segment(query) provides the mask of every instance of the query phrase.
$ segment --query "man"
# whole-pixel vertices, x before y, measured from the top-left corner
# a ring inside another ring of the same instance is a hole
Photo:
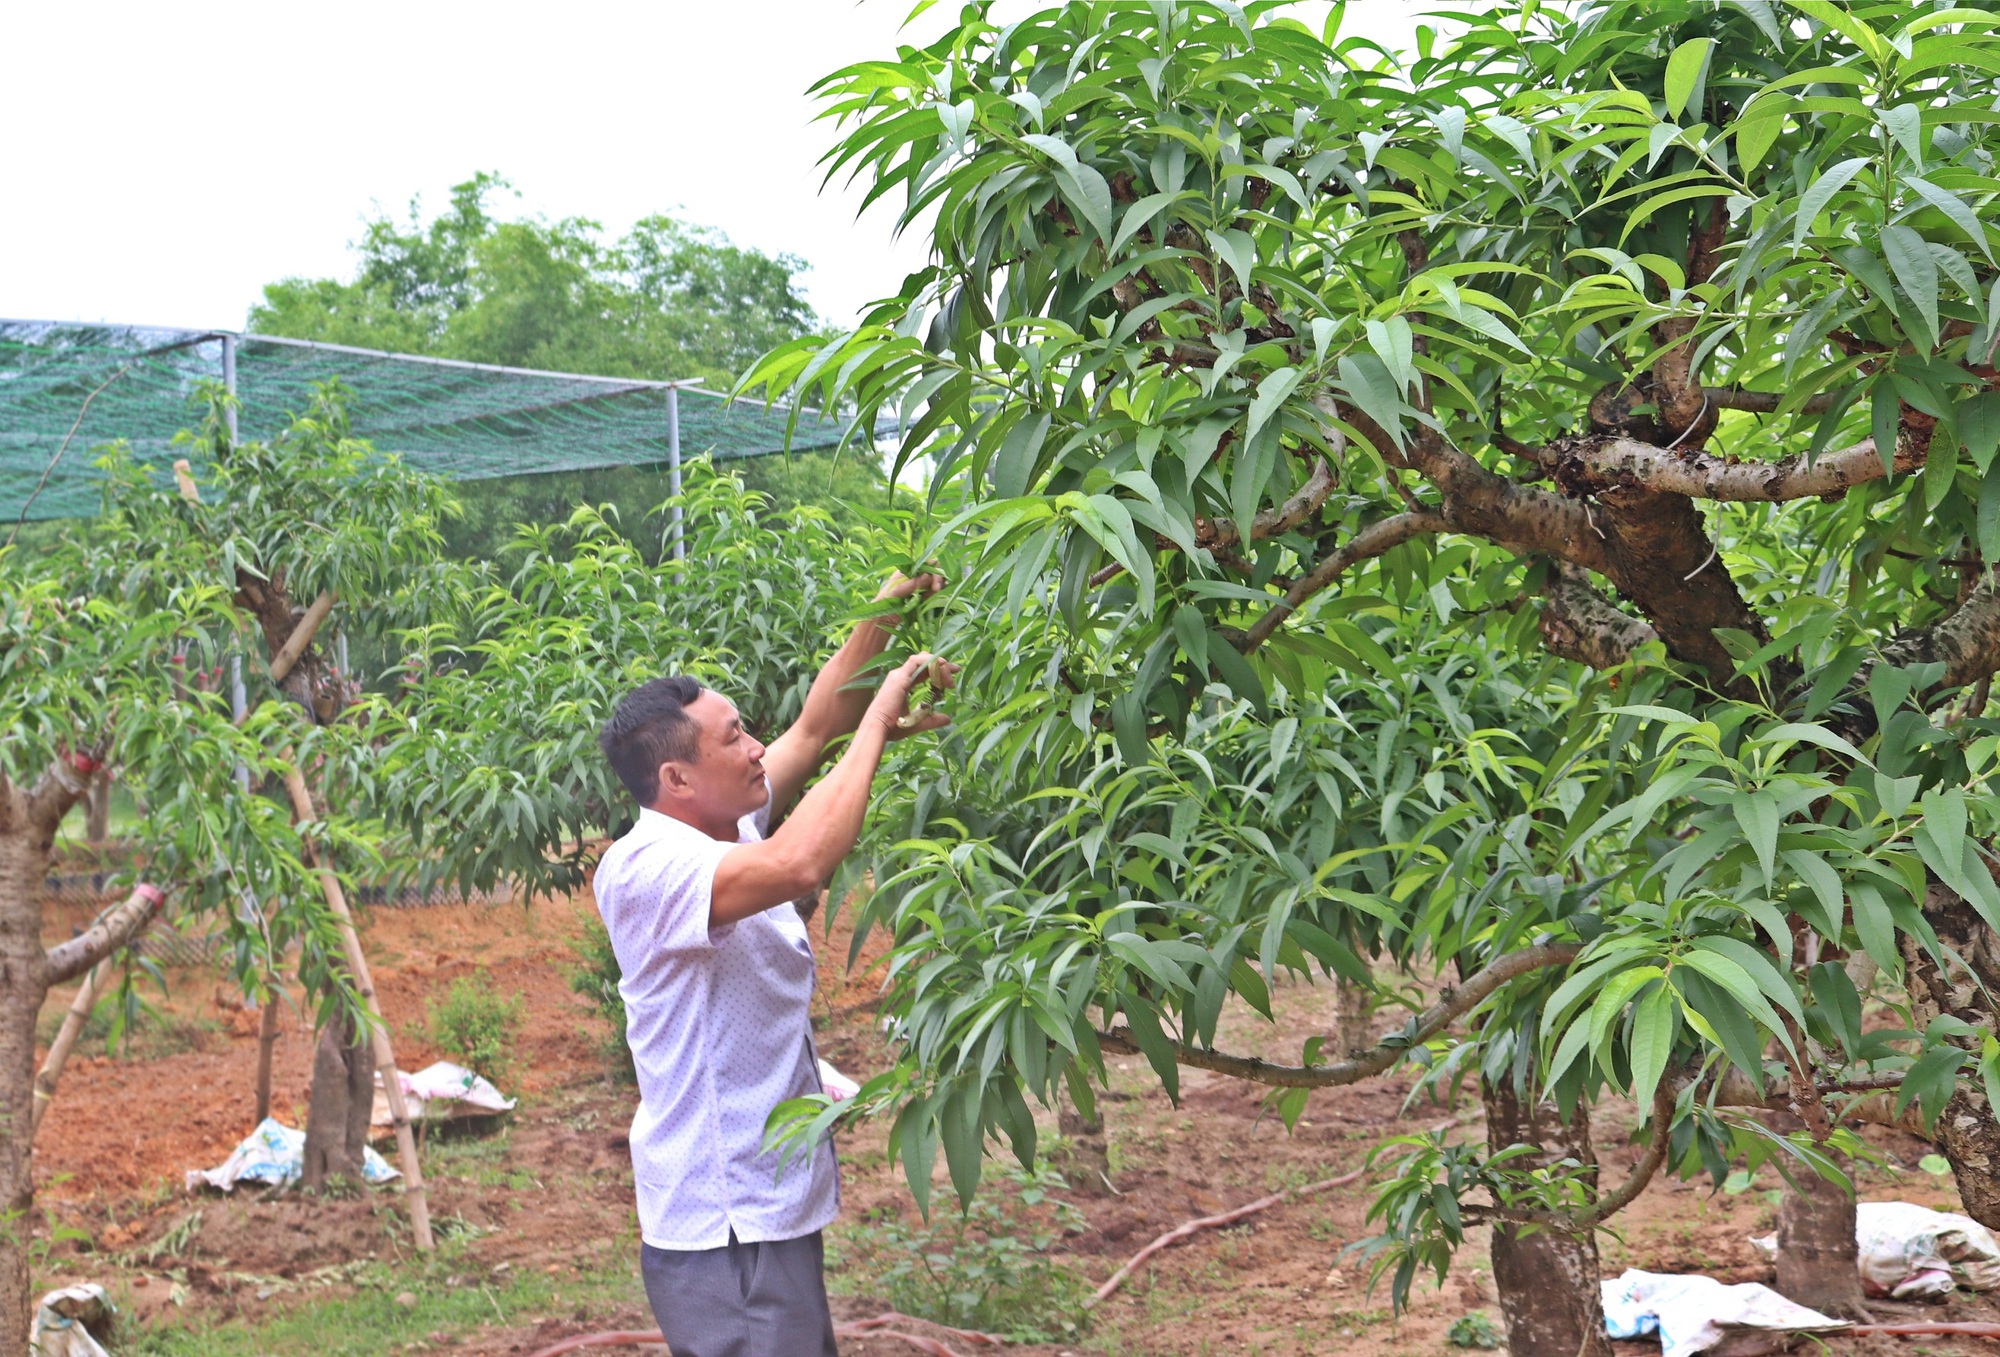
[[[821,1091],[808,1013],[816,972],[806,927],[789,902],[819,888],[859,838],[870,786],[887,742],[949,723],[932,712],[906,723],[910,691],[932,662],[921,653],[887,675],[874,695],[848,686],[887,644],[892,618],[863,622],[816,677],[797,722],[767,748],[749,735],[729,700],[686,677],[656,678],[625,697],[600,735],[601,749],[642,808],[638,823],[609,849],[596,869],[595,896],[616,953],[642,1100],[630,1136],[642,1238],[642,1271],[651,1306],[675,1357],[828,1357],[837,1353],[824,1285],[821,1231],[838,1213],[837,1170],[829,1144],[779,1173],[778,1154],[761,1151],[769,1113],[784,1100]],[[939,576],[894,576],[877,600],[934,592]],[[853,736],[833,770],[800,797],[832,740]]]

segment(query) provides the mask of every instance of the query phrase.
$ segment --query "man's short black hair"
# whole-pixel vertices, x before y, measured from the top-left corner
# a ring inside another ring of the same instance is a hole
[[[599,744],[614,771],[641,806],[650,806],[658,795],[658,768],[666,761],[692,762],[697,758],[699,729],[684,709],[705,691],[702,684],[688,676],[672,675],[649,681],[626,695],[600,733]]]

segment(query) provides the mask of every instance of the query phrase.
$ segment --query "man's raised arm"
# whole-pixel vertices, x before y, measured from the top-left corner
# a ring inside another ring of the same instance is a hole
[[[856,731],[874,695],[863,689],[848,687],[871,661],[885,649],[897,618],[892,614],[862,621],[815,678],[796,722],[768,746],[763,762],[772,788],[771,822],[775,824],[796,801],[803,786],[824,761],[826,749],[833,741]],[[945,584],[942,575],[923,574],[907,579],[896,572],[876,595],[878,601],[891,601],[934,592]]]
[[[856,844],[863,822],[870,787],[887,743],[904,735],[947,725],[950,718],[934,712],[908,731],[899,728],[912,687],[933,661],[928,654],[918,654],[890,673],[849,728],[855,736],[831,771],[804,796],[795,812],[767,840],[737,845],[719,861],[712,888],[710,927],[728,924],[804,895],[820,886]]]

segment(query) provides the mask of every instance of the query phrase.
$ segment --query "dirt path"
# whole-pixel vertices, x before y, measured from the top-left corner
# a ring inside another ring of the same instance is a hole
[[[427,1145],[435,1216],[462,1247],[463,1273],[439,1284],[485,1289],[532,1271],[553,1279],[540,1314],[502,1316],[441,1337],[457,1353],[519,1353],[586,1328],[643,1325],[636,1285],[606,1288],[604,1277],[635,1279],[637,1243],[626,1132],[636,1093],[606,1078],[602,1027],[568,984],[572,940],[591,907],[588,899],[371,911],[363,930],[402,1065],[417,1069],[437,1056],[425,1030],[425,1003],[472,974],[527,1005],[515,1091],[523,1105],[505,1134]],[[51,1245],[43,1276],[105,1281],[139,1315],[259,1318],[365,1285],[364,1270],[408,1252],[395,1199],[387,1194],[327,1202],[184,1194],[185,1170],[217,1164],[250,1128],[257,1017],[233,1005],[212,970],[173,973],[166,1023],[130,1057],[75,1060],[38,1141],[37,1181],[52,1220],[81,1236]],[[1010,1348],[1020,1354],[1342,1353],[1363,1357],[1439,1352],[1454,1321],[1491,1306],[1483,1235],[1475,1233],[1442,1290],[1421,1280],[1403,1317],[1392,1316],[1385,1284],[1370,1291],[1367,1261],[1346,1251],[1373,1232],[1365,1218],[1372,1195],[1367,1181],[1281,1207],[1165,1252],[1099,1311],[1091,1333],[1068,1345]],[[1064,1196],[1082,1217],[1054,1246],[1096,1284],[1152,1237],[1183,1221],[1359,1166],[1383,1139],[1444,1126],[1462,1138],[1479,1135],[1475,1101],[1407,1103],[1407,1079],[1318,1093],[1291,1134],[1252,1086],[1187,1070],[1181,1106],[1170,1105],[1141,1060],[1115,1060],[1105,1104],[1111,1186],[1079,1174]],[[1732,1194],[1662,1181],[1649,1189],[1603,1241],[1606,1270],[1703,1271],[1727,1281],[1771,1280],[1746,1239],[1771,1227],[1776,1177]],[[879,1124],[844,1139],[844,1217],[830,1234],[831,1280],[844,1319],[878,1314],[890,1221],[921,1229]],[[883,1069],[888,1055],[872,1019],[873,980],[843,975],[849,940],[844,921],[822,951],[821,1052],[858,1078]],[[1244,1010],[1226,1013],[1218,1046],[1285,1059],[1334,1021],[1330,986],[1281,985],[1275,1027]],[[1927,1146],[1907,1136],[1877,1136],[1889,1164],[1864,1173],[1866,1196],[1955,1207],[1951,1182],[1915,1168]],[[277,1051],[275,1115],[294,1125],[306,1104],[311,1031],[292,1013]],[[1621,1175],[1636,1157],[1615,1109],[1596,1128],[1608,1179]],[[1935,1318],[1994,1318],[1984,1300],[1924,1309]],[[847,1344],[853,1353],[908,1351],[885,1339]],[[1936,1355],[1975,1349],[1927,1342]],[[939,1166],[937,1200],[950,1200]]]

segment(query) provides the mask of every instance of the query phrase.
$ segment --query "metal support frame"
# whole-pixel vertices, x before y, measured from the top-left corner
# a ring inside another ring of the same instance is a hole
[[[237,339],[234,334],[222,333],[220,337],[222,377],[225,390],[231,399],[225,410],[225,421],[229,444],[232,450],[239,441],[238,414],[235,404],[237,393]]]
[[[676,561],[685,560],[685,547],[683,531],[683,508],[679,501],[682,491],[682,475],[679,421],[678,386],[669,386],[667,393],[668,456],[669,490],[673,500],[670,512],[670,528],[671,554]]]

